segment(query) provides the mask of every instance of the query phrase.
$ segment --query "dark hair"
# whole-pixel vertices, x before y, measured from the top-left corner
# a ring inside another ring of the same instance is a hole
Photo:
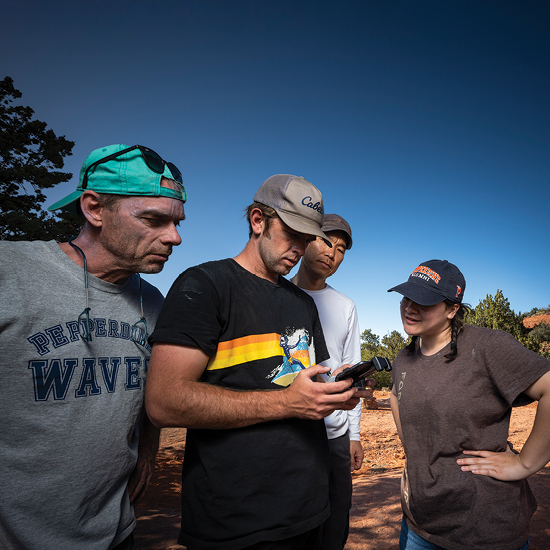
[[[278,214],[273,208],[258,202],[254,202],[246,208],[246,215],[247,221],[249,225],[249,239],[252,235],[252,228],[250,220],[250,215],[252,210],[258,208],[262,213],[266,221],[265,226],[265,231],[268,232],[272,219],[278,218]]]
[[[454,360],[457,355],[457,337],[460,330],[463,326],[465,317],[469,312],[470,308],[468,304],[463,304],[461,303],[456,313],[451,322],[451,351],[447,354],[444,357],[450,361]],[[449,300],[445,300],[446,305],[450,307],[456,303]]]
[[[470,305],[463,303],[461,303],[455,315],[451,321],[451,351],[447,354],[444,357],[450,361],[454,360],[457,356],[458,351],[457,348],[457,339],[459,331],[463,327],[465,316],[470,312]],[[416,348],[416,342],[419,336],[413,336],[410,343],[404,347],[409,351],[414,352]],[[443,301],[447,307],[451,307],[457,303],[447,299]]]

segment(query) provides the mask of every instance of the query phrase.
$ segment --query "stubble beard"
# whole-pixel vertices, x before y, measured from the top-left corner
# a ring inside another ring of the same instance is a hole
[[[269,273],[276,274],[282,276],[286,276],[291,270],[293,268],[282,263],[282,257],[278,257],[273,254],[269,248],[269,247],[264,245],[262,240],[260,241],[258,247],[259,253],[263,263]]]
[[[134,273],[153,274],[159,273],[163,270],[165,262],[158,260],[152,260],[149,256],[152,254],[170,254],[172,250],[160,252],[152,250],[148,250],[142,253],[137,256],[135,250],[130,250],[122,243],[105,240],[102,243],[105,250],[111,254],[115,258],[118,267],[125,269]]]

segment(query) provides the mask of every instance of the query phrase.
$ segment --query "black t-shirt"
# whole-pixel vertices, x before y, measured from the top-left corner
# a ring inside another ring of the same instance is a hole
[[[179,542],[192,548],[241,548],[263,540],[281,540],[309,530],[322,523],[329,514],[328,495],[328,449],[324,422],[291,418],[230,430],[188,430],[182,482],[182,527]],[[291,383],[299,371],[329,358],[315,304],[308,295],[280,276],[278,285],[255,276],[229,258],[190,268],[179,276],[168,294],[151,341],[199,347],[210,357],[201,381],[235,389],[281,389]]]

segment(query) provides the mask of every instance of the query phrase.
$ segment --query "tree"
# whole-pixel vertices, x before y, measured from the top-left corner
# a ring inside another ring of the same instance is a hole
[[[394,330],[389,334],[383,337],[382,338],[382,345],[385,352],[384,356],[388,358],[391,361],[393,361],[399,352],[406,344],[406,340],[398,331]]]
[[[368,328],[361,335],[361,359],[366,361],[371,359],[375,356],[380,356],[385,357],[391,362],[394,360],[398,352],[403,348],[406,343],[405,338],[397,331],[393,331],[381,339]],[[389,387],[392,385],[391,374],[385,371],[374,374],[373,378],[376,380],[376,388]]]
[[[528,340],[532,345],[531,349],[537,352],[541,355],[550,359],[550,325],[543,322],[531,330],[528,335]]]
[[[484,300],[479,302],[479,304],[470,312],[466,318],[466,323],[493,329],[500,329],[508,332],[518,339],[521,339],[524,335],[523,326],[519,317],[510,307],[508,299],[503,296],[503,292],[499,288],[494,296],[488,294]]]
[[[504,330],[512,335],[522,344],[529,349],[546,357],[550,357],[550,330],[544,323],[531,330],[524,326],[523,319],[539,314],[544,314],[549,310],[542,308],[534,308],[528,313],[515,313],[510,307],[509,301],[503,295],[502,291],[497,289],[495,296],[489,294],[466,316],[466,323],[482,327]]]
[[[12,77],[5,77],[0,83],[0,240],[48,240],[52,239],[63,240],[77,233],[78,221],[77,216],[70,214],[61,214],[57,217],[41,209],[46,197],[43,191],[70,180],[73,174],[59,171],[64,165],[64,157],[71,155],[74,142],[68,140],[63,136],[58,137],[43,121],[33,120],[34,111],[29,107],[11,105],[14,100],[22,97],[21,92],[14,88]]]
[[[371,329],[366,329],[361,335],[361,356],[362,360],[367,361],[371,359],[375,356],[382,356],[388,358],[390,362],[394,360],[398,353],[406,344],[406,339],[397,331],[393,331],[380,339],[378,335],[374,334]]]
[[[379,351],[380,347],[380,340],[378,336],[373,333],[371,329],[366,329],[361,335],[361,356],[362,360],[367,361],[371,359],[375,356],[380,355]]]

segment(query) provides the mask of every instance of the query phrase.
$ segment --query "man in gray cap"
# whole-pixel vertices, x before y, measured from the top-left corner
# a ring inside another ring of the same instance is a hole
[[[159,273],[181,239],[176,227],[183,218],[186,195],[179,170],[146,147],[117,144],[94,150],[83,162],[77,189],[49,209],[65,208],[80,212],[83,224],[78,235],[66,242],[0,242],[0,340],[1,372],[0,413],[5,420],[0,435],[0,545],[1,549],[82,550],[129,550],[132,546],[132,532],[136,524],[134,506],[150,479],[158,443],[158,430],[152,426],[143,410],[144,389],[150,350],[146,333],[153,330],[164,299],[159,290],[139,277],[139,273]]]
[[[346,251],[352,247],[352,233],[348,222],[337,214],[325,214],[322,229],[329,239],[332,246],[328,246],[324,239],[318,238],[308,244],[297,274],[292,278],[293,282],[313,298],[317,307],[330,357],[321,364],[331,369],[321,377],[328,379],[343,364],[355,364],[361,360],[360,337],[356,308],[353,301],[327,284],[326,280],[336,272],[344,259]],[[349,511],[351,507],[352,488],[351,469],[360,469],[364,455],[360,440],[361,402],[352,410],[336,410],[324,419],[329,441],[331,470],[329,490],[331,515],[324,523],[323,528],[321,550],[342,550],[346,543],[349,531]]]
[[[329,370],[316,364],[329,358],[314,301],[305,293],[284,278],[303,256],[308,241],[317,237],[330,241],[320,228],[323,222],[323,202],[320,190],[300,176],[281,174],[268,178],[257,191],[247,213],[250,240],[236,257],[192,267],[180,275],[168,294],[154,333],[146,396],[147,411],[155,426],[188,426],[186,450],[182,474],[182,525],[178,542],[190,549],[317,549],[322,524],[329,515],[328,488],[328,447],[323,418],[337,409],[353,409],[362,393],[350,388],[349,381],[326,384],[316,382],[316,376]]]

